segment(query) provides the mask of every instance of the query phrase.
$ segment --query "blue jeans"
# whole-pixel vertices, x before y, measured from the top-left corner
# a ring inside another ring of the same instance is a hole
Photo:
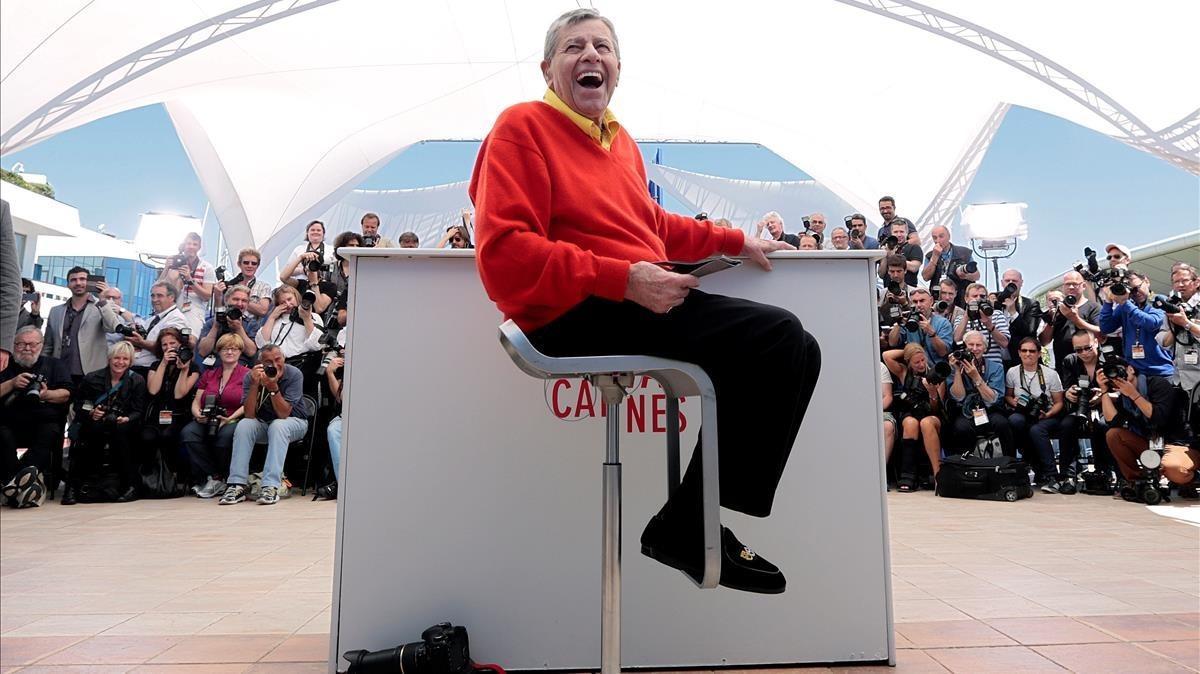
[[[330,420],[327,427],[327,436],[330,456],[335,477],[340,482],[340,461],[342,434],[342,419],[340,415]]]
[[[187,451],[191,469],[192,484],[203,485],[208,478],[219,476],[224,472],[218,466],[228,464],[220,459],[228,454],[234,440],[236,423],[222,426],[214,437],[207,436],[207,426],[193,420],[184,427],[181,433],[181,440]]]
[[[255,419],[241,419],[235,426],[232,455],[227,483],[232,485],[236,484],[247,485],[250,458],[255,444],[266,440],[268,447],[263,473],[262,486],[280,487],[283,468],[288,448],[290,444],[303,438],[307,429],[307,420],[290,416],[285,419],[276,419],[268,423]]]

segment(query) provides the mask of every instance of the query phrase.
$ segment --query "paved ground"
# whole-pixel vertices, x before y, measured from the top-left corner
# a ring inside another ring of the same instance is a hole
[[[297,497],[270,508],[247,504],[227,508],[194,499],[64,507],[52,502],[40,509],[0,512],[0,672],[169,673],[324,672],[328,639],[335,503],[316,503]],[[890,495],[898,669],[857,667],[850,672],[1136,672],[1200,672],[1200,527],[1178,519],[1200,520],[1200,506],[1163,508],[1160,512],[1103,497],[1043,495],[1015,504],[946,500],[925,493]]]

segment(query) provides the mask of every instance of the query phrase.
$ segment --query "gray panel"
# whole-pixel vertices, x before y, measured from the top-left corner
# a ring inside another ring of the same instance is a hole
[[[546,402],[550,387],[519,372],[499,346],[495,331],[502,318],[483,293],[471,257],[359,257],[353,301],[335,584],[334,651],[384,648],[415,639],[424,627],[444,619],[469,626],[474,657],[513,668],[597,668],[599,664],[601,468],[605,428],[597,398],[594,418],[570,422],[555,418]],[[882,491],[880,423],[877,367],[870,262],[865,259],[778,259],[770,275],[746,266],[703,279],[704,290],[744,296],[792,309],[822,344],[824,371],[769,519],[754,519],[723,510],[724,522],[788,574],[789,589],[778,597],[696,588],[684,576],[640,555],[640,529],[665,499],[665,439],[662,433],[623,434],[624,488],[623,664],[630,667],[889,660],[891,637],[885,506]],[[681,445],[690,454],[699,420],[699,406],[689,399],[681,408],[688,422]],[[763,400],[762,414],[772,414],[771,401]]]

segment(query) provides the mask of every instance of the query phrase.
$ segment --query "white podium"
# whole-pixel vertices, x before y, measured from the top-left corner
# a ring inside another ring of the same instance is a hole
[[[354,649],[381,649],[416,640],[425,627],[444,620],[468,626],[473,658],[512,669],[598,669],[600,653],[600,525],[604,426],[600,397],[576,379],[541,383],[519,372],[497,342],[501,316],[482,289],[471,251],[342,248],[353,264],[329,671],[346,668],[340,653]],[[882,255],[875,251],[776,252],[770,274],[749,263],[702,279],[702,289],[782,306],[796,313],[822,346],[822,375],[777,493],[773,515],[761,520],[722,510],[722,522],[783,570],[789,582],[785,594],[771,596],[697,588],[681,574],[639,554],[642,526],[666,499],[665,403],[653,381],[629,397],[622,409],[624,502],[622,627],[624,667],[656,668],[895,661],[882,444],[874,263]],[[700,420],[697,403],[681,403],[683,465],[690,458]],[[777,413],[764,398],[761,414]]]

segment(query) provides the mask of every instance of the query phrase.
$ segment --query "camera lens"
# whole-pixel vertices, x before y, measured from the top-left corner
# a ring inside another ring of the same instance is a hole
[[[264,373],[269,377],[272,378],[276,377],[278,373],[278,370],[274,364],[270,363],[265,363],[263,369]]]

